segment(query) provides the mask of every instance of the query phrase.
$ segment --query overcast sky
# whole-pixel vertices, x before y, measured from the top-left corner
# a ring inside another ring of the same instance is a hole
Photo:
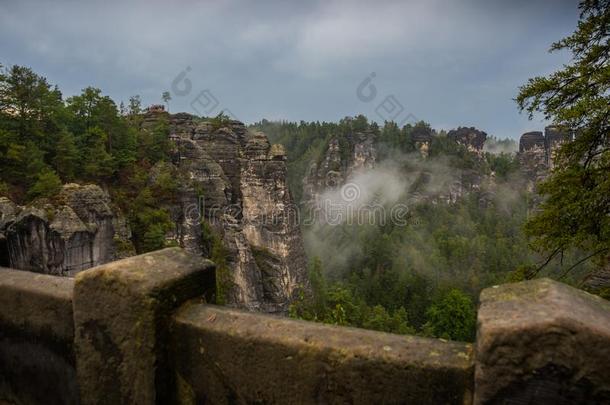
[[[250,123],[265,118],[271,119],[335,121],[345,116],[362,113],[377,121],[390,117],[398,121],[423,119],[438,129],[450,129],[461,125],[475,126],[497,136],[515,138],[525,131],[539,129],[545,124],[520,114],[513,100],[519,87],[530,77],[550,73],[569,60],[566,54],[548,54],[548,45],[574,31],[578,19],[577,0],[532,0],[492,1],[488,0],[352,1],[164,1],[152,0],[134,1],[0,0],[0,64],[29,66],[59,86],[66,97],[77,93],[86,86],[98,87],[118,102],[128,100],[131,95],[140,94],[145,104],[160,103],[163,90],[173,93],[169,110],[214,115],[225,108],[240,120]]]

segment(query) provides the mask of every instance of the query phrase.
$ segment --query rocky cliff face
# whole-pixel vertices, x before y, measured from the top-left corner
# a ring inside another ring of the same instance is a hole
[[[521,137],[519,144],[519,159],[522,170],[526,177],[531,180],[529,187],[531,192],[533,188],[533,184],[543,179],[548,170],[546,159],[545,140],[542,132],[538,131],[524,133]]]
[[[431,129],[423,127],[417,127],[413,130],[412,137],[415,143],[416,148],[420,154],[423,158],[427,158],[429,154],[429,150],[430,144],[432,140],[433,133]]]
[[[447,133],[448,138],[464,146],[471,152],[481,155],[483,150],[484,145],[487,137],[486,133],[473,127],[460,127],[457,129],[452,130]]]
[[[253,310],[282,313],[287,311],[289,305],[299,289],[309,290],[306,261],[298,221],[298,216],[286,183],[286,166],[284,149],[278,145],[271,146],[265,134],[248,131],[242,123],[234,120],[217,126],[187,114],[148,113],[143,124],[150,127],[163,116],[169,120],[171,137],[174,147],[173,166],[180,184],[178,202],[170,208],[176,231],[167,236],[189,251],[206,255],[210,253],[202,243],[201,220],[206,221],[222,240],[227,252],[226,259],[231,281],[225,298],[229,304]]]
[[[331,139],[323,156],[318,162],[312,162],[307,175],[303,181],[303,201],[308,208],[320,206],[319,198],[326,190],[344,185],[352,174],[375,167],[378,163],[375,134],[371,131],[350,134],[340,141],[339,136]],[[482,185],[490,185],[494,179],[486,178],[478,170],[457,170],[444,176],[443,185],[429,186],[434,176],[426,170],[414,165],[410,174],[416,178],[414,182],[414,189],[410,191],[413,197],[413,201],[453,203],[467,192],[480,190]],[[448,133],[448,138],[461,145],[471,152],[477,161],[483,161],[483,147],[487,137],[486,133],[475,128],[460,127]],[[414,128],[411,137],[420,156],[424,161],[428,158],[430,146],[433,139],[434,133],[430,128],[419,126]],[[419,191],[433,187],[435,190],[428,193]]]
[[[530,181],[529,186],[530,190],[533,190],[535,183],[543,180],[554,166],[554,155],[562,143],[571,140],[572,136],[569,131],[556,126],[547,126],[544,132],[536,131],[524,133],[520,139],[518,156],[523,172]]]
[[[556,151],[560,147],[562,143],[572,140],[572,134],[565,129],[557,126],[547,126],[545,129],[545,140],[546,160],[548,167],[552,170],[554,166],[554,160]]]
[[[298,223],[298,214],[287,187],[285,153],[280,145],[271,145],[264,134],[249,132],[241,122],[233,121],[220,123],[204,121],[185,113],[170,115],[161,110],[153,110],[143,115],[142,130],[152,130],[162,120],[168,120],[173,149],[171,162],[162,162],[150,169],[150,181],[168,170],[177,181],[178,193],[167,208],[176,227],[165,236],[167,240],[191,252],[209,256],[212,250],[208,234],[202,233],[202,222],[206,223],[223,247],[220,251],[228,273],[225,300],[228,304],[252,310],[285,313],[299,290],[309,292],[306,261]],[[36,201],[30,206],[19,206],[4,198],[0,198],[0,265],[50,274],[69,275],[134,253],[128,226],[111,202],[108,194],[95,185],[67,184],[53,200]]]
[[[377,160],[377,151],[375,147],[375,135],[371,130],[348,135],[342,143],[337,136],[331,139],[325,152],[319,162],[312,162],[307,175],[303,180],[304,193],[303,200],[306,204],[314,205],[320,196],[326,189],[343,185],[348,177],[356,172],[374,167]]]
[[[20,209],[21,208],[5,197],[0,197],[0,266],[9,267],[10,265],[10,260],[6,232],[7,228],[14,220]]]
[[[88,185],[66,184],[58,196],[52,200],[38,201],[32,205],[23,207],[14,204],[5,198],[0,199],[0,208],[2,220],[0,220],[0,250],[4,264],[15,268],[37,272],[60,275],[73,275],[82,270],[116,259],[132,252],[125,252],[125,247],[130,245],[128,231],[123,218],[112,208],[109,196],[96,185]]]

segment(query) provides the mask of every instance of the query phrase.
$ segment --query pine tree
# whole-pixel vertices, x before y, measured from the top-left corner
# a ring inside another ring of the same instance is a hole
[[[577,29],[573,34],[553,44],[550,51],[566,50],[572,53],[572,61],[560,70],[546,77],[534,78],[521,88],[516,100],[522,110],[527,110],[531,119],[535,112],[540,112],[548,119],[575,132],[574,140],[563,144],[555,157],[555,168],[551,176],[539,186],[539,191],[546,196],[539,213],[528,221],[526,231],[533,239],[532,246],[539,251],[548,253],[547,260],[538,269],[543,267],[555,257],[563,257],[572,247],[589,253],[583,258],[575,262],[574,266],[595,256],[599,267],[607,266],[610,261],[610,65],[610,0],[585,0],[580,3],[581,14]]]
[[[32,187],[28,190],[28,194],[29,198],[46,197],[51,197],[57,194],[61,190],[62,184],[61,180],[57,174],[53,170],[49,169],[46,169],[39,174],[38,178]]]
[[[80,154],[75,142],[74,136],[68,131],[65,130],[61,132],[55,148],[54,166],[57,172],[64,181],[69,182],[75,179],[80,161]]]

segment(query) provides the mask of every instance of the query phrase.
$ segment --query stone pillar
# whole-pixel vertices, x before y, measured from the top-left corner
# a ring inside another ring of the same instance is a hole
[[[552,404],[557,405],[579,403],[610,403],[610,302],[564,284],[547,279],[502,285],[484,290],[481,295],[476,346],[475,379],[475,404]]]
[[[167,344],[169,317],[173,309],[192,298],[200,297],[209,299],[215,288],[214,264],[199,257],[190,255],[178,248],[170,248],[102,265],[80,273],[76,276],[74,294],[75,347],[77,362],[77,374],[82,404],[144,404],[167,403],[173,384],[167,365]]]

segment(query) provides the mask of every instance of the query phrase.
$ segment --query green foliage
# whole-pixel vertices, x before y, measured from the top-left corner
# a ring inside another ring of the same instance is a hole
[[[139,160],[147,162],[148,164],[152,165],[160,161],[168,160],[172,147],[171,143],[169,140],[169,123],[167,117],[163,115],[160,115],[157,122],[151,131],[139,131],[137,135],[138,137],[138,156]]]
[[[607,287],[597,291],[594,292],[601,297],[607,300],[610,300],[610,288]]]
[[[313,298],[300,297],[290,308],[290,317],[316,321],[343,326],[352,326],[399,334],[415,334],[416,330],[409,323],[406,310],[402,307],[391,312],[381,305],[370,306],[362,299],[356,296],[351,288],[337,284],[321,290],[322,285],[313,283]]]
[[[48,151],[47,135],[58,132],[58,124],[63,106],[59,90],[50,86],[45,78],[36,74],[29,68],[18,66],[13,66],[0,73],[0,122],[2,129],[16,132],[22,142],[35,142],[40,144],[43,150]]]
[[[100,179],[105,180],[112,176],[114,172],[112,155],[106,151],[107,134],[100,128],[96,126],[86,129],[84,134],[81,140],[81,144],[83,149],[83,157],[82,166],[84,177],[93,181]]]
[[[520,265],[512,272],[508,273],[506,278],[506,282],[518,282],[527,280],[531,273],[535,270],[535,266],[531,265]]]
[[[510,175],[517,172],[519,168],[519,162],[515,154],[505,153],[503,152],[498,154],[486,153],[485,158],[490,168],[495,174],[499,179],[506,180],[508,179]]]
[[[168,91],[164,91],[162,94],[162,100],[167,104],[168,110],[169,112],[169,102],[172,98],[170,92]]]
[[[322,314],[327,306],[326,294],[327,286],[322,270],[322,264],[319,257],[314,257],[309,274],[309,278],[313,296],[313,305],[312,309],[314,314]]]
[[[218,239],[217,235],[207,221],[203,220],[201,222],[201,243],[203,254],[206,258],[211,256],[213,247],[216,239]]]
[[[149,180],[151,167],[159,162],[168,161],[171,150],[169,139],[169,126],[165,116],[161,116],[157,125],[151,130],[142,130],[141,103],[139,96],[131,97],[127,111],[119,111],[115,103],[98,89],[87,87],[78,95],[62,100],[59,90],[29,68],[15,66],[0,71],[0,178],[1,192],[19,203],[26,203],[35,198],[52,196],[61,190],[62,182],[90,182],[99,184],[109,190],[113,200],[128,217],[132,231],[134,244],[138,252],[144,252],[168,246],[166,236],[173,226],[168,207],[175,199],[178,189],[176,177],[169,165],[160,165],[155,181]]]
[[[7,196],[9,193],[9,185],[6,183],[2,181],[0,181],[0,196]]]
[[[429,166],[444,166],[450,171],[481,174],[495,173],[498,185],[493,196],[486,195],[487,190],[473,191],[453,204],[413,204],[408,195],[397,202],[408,204],[413,222],[407,226],[346,224],[338,226],[304,228],[304,232],[310,232],[320,247],[315,249],[310,276],[313,293],[311,297],[302,297],[292,305],[290,313],[294,317],[341,325],[348,325],[398,333],[415,333],[428,336],[446,336],[468,340],[474,336],[473,305],[460,325],[443,324],[441,315],[447,313],[446,305],[455,295],[445,298],[446,292],[453,288],[462,292],[465,297],[476,297],[481,289],[503,281],[521,265],[529,265],[536,258],[529,249],[521,227],[528,213],[528,196],[519,183],[519,164],[513,153],[484,154],[482,159],[447,137],[444,132],[434,133],[427,124],[422,122],[400,128],[393,122],[387,122],[379,130],[361,116],[336,123],[275,123],[264,120],[254,126],[268,134],[272,142],[282,143],[287,151],[291,191],[299,197],[303,179],[311,161],[321,163],[329,142],[335,138],[339,144],[341,164],[348,165],[355,131],[369,130],[378,134],[376,146],[382,159],[390,159],[399,164],[404,176],[416,176],[409,193],[425,189],[430,179],[413,161],[421,161],[418,154],[404,156],[416,151],[413,133],[425,131],[431,133],[430,157],[426,161]],[[499,148],[509,149],[513,143],[494,140]],[[462,178],[462,183],[468,186],[468,178]]]
[[[171,165],[161,161],[156,167],[157,169],[157,173],[153,183],[151,185],[151,191],[157,198],[165,202],[174,202],[179,190],[179,185],[175,168]]]
[[[129,218],[132,229],[134,244],[138,252],[146,252],[160,249],[166,246],[165,236],[174,226],[167,210],[159,207],[159,201],[153,194],[149,187],[144,187],[136,197],[129,213]]]
[[[539,186],[539,191],[546,195],[540,211],[527,222],[526,231],[532,238],[532,248],[549,255],[546,263],[555,257],[563,257],[569,249],[575,248],[588,252],[582,259],[575,262],[574,266],[593,257],[600,267],[607,266],[610,259],[610,146],[608,135],[610,131],[610,0],[585,0],[580,3],[581,16],[576,31],[571,35],[553,44],[550,51],[569,51],[572,55],[571,62],[558,71],[545,77],[535,77],[522,86],[516,100],[521,108],[529,113],[530,119],[537,111],[559,126],[575,131],[574,141],[564,143],[556,154],[554,173]]]
[[[53,170],[48,169],[41,172],[38,176],[38,178],[28,192],[28,196],[33,199],[33,198],[42,197],[46,198],[51,197],[57,194],[61,189],[62,184],[60,178]]]
[[[68,182],[73,181],[76,177],[77,170],[80,163],[81,156],[76,144],[75,138],[72,133],[68,132],[67,130],[63,130],[59,135],[55,150],[53,163],[58,173],[63,180]]]
[[[456,289],[451,289],[448,293],[430,307],[427,313],[429,325],[435,336],[460,341],[473,341],[476,322],[476,312],[471,299],[461,291]]]
[[[230,268],[228,266],[227,262],[228,252],[219,236],[214,235],[213,237],[212,248],[210,258],[216,265],[216,304],[223,305],[228,302],[230,292],[233,287],[233,281]]]
[[[234,287],[233,283],[232,274],[227,262],[228,252],[222,241],[221,237],[206,220],[202,220],[201,224],[202,230],[202,247],[204,256],[208,257],[216,264],[216,304],[223,305],[227,303],[231,289]]]
[[[117,254],[120,257],[124,257],[131,256],[135,254],[134,247],[132,243],[119,237],[119,236],[115,235],[113,239],[113,243]]]
[[[128,110],[128,114],[132,117],[138,116],[142,111],[142,105],[141,98],[138,94],[134,96],[130,97],[129,101]]]
[[[312,288],[312,297],[301,296],[291,307],[289,313],[291,317],[345,326],[353,326],[382,331],[403,334],[412,334],[416,331],[409,323],[406,310],[402,307],[391,312],[381,305],[369,306],[362,297],[356,296],[357,292],[351,285],[338,283],[328,286],[323,274],[322,266],[319,258],[314,258],[310,271],[310,280]]]
[[[415,329],[410,326],[409,327],[406,310],[402,307],[395,311],[392,317],[382,305],[376,305],[370,309],[363,322],[362,327],[367,329],[402,334],[415,334]]]
[[[218,115],[210,119],[209,121],[212,126],[213,130],[217,130],[223,127],[226,127],[230,125],[231,118],[223,112],[221,111]]]
[[[147,210],[140,214],[137,218],[146,229],[143,234],[140,246],[140,251],[145,252],[157,250],[161,249],[167,246],[165,239],[166,232],[171,230],[172,224],[166,211],[161,210]]]

